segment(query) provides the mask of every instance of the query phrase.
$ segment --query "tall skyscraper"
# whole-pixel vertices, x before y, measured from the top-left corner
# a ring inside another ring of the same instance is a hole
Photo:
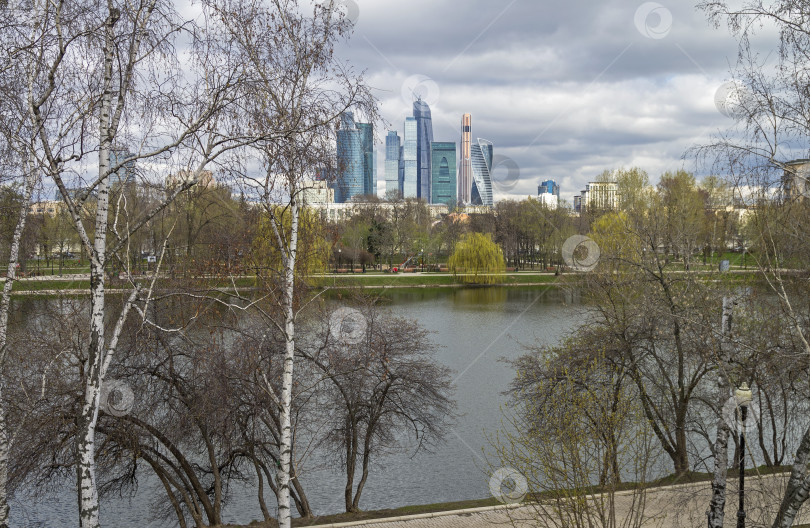
[[[399,179],[400,165],[400,154],[401,150],[400,139],[396,131],[389,131],[386,137],[385,177],[386,185],[386,198],[391,199],[396,199],[402,196]]]
[[[417,124],[417,165],[418,169],[417,182],[417,196],[430,203],[431,193],[430,189],[432,173],[431,170],[431,156],[430,151],[433,140],[433,134],[431,113],[428,104],[419,97],[413,104],[413,116],[416,120]]]
[[[363,174],[364,178],[363,185],[363,194],[367,195],[371,195],[375,194],[374,150],[373,125],[368,123],[356,123],[356,127],[360,130],[362,138],[363,162]]]
[[[461,127],[461,139],[459,163],[458,174],[458,200],[464,204],[471,204],[471,199],[472,177],[471,154],[471,114],[464,114],[462,118]]]
[[[340,127],[337,133],[337,149],[338,175],[334,183],[335,195],[335,203],[349,202],[355,196],[363,195],[365,191],[364,142],[364,132],[356,126],[352,112],[344,112],[341,116]]]
[[[404,126],[403,165],[404,172],[403,177],[403,198],[415,198],[419,197],[417,155],[418,149],[417,126],[417,120],[413,117],[407,117]]]
[[[436,204],[445,203],[451,206],[455,206],[457,202],[456,159],[456,146],[455,142],[431,142],[431,168],[432,172],[431,191],[431,198],[430,202]]]
[[[494,205],[491,178],[491,171],[493,156],[493,144],[487,140],[478,137],[477,143],[471,145],[472,186],[471,193],[471,203],[475,205],[481,205],[490,206]]]

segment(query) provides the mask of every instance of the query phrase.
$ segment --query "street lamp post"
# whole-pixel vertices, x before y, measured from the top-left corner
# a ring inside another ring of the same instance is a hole
[[[745,424],[747,416],[748,407],[752,399],[752,392],[746,383],[742,383],[739,388],[735,390],[735,399],[740,411],[739,454],[740,452],[739,463],[740,480],[739,483],[739,507],[737,515],[737,528],[745,528],[745,521],[746,515],[744,509],[744,473],[745,451]]]

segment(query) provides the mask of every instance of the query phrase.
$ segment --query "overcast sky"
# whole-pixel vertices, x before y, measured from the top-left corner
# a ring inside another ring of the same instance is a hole
[[[461,114],[471,113],[473,138],[487,138],[495,144],[495,154],[513,159],[520,172],[506,170],[509,163],[500,164],[494,177],[496,198],[535,196],[539,181],[553,178],[561,185],[561,198],[568,200],[605,169],[638,166],[648,171],[654,184],[664,170],[695,169],[693,160],[683,158],[685,150],[733,123],[715,107],[715,93],[728,79],[737,54],[736,42],[725,28],[714,29],[690,1],[638,2],[633,0],[548,2],[543,0],[341,0],[356,21],[353,37],[337,51],[358,70],[365,70],[368,83],[377,90],[386,124],[377,125],[378,178],[381,195],[384,184],[384,138],[387,126],[402,134],[404,117],[411,115],[410,91],[417,90],[431,105],[435,141],[459,141]]]

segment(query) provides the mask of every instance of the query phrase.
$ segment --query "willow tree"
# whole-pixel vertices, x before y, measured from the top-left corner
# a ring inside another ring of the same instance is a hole
[[[464,235],[458,243],[448,262],[448,266],[456,278],[467,284],[492,284],[502,282],[505,276],[505,262],[503,253],[500,247],[494,242],[489,234],[485,234],[473,232]]]

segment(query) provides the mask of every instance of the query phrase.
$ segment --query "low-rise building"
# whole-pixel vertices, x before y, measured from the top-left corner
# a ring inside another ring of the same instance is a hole
[[[783,178],[782,188],[783,190],[783,198],[786,200],[802,200],[810,196],[810,184],[807,182],[810,177],[810,159],[798,159],[786,163]]]

